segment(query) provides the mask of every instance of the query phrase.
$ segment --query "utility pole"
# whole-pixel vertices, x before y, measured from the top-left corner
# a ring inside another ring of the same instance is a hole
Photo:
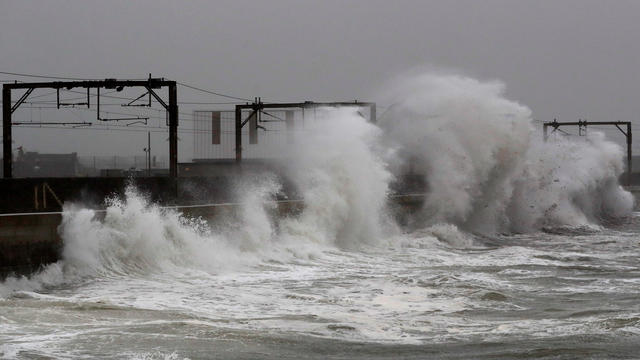
[[[5,178],[12,178],[12,142],[11,119],[12,110],[11,93],[10,88],[3,86],[2,96],[3,102],[3,168],[4,172],[3,173]]]
[[[150,135],[150,130],[148,133],[148,138],[147,157],[147,165],[148,163],[147,170],[147,175],[150,176],[151,176],[151,154]]]
[[[148,146],[142,149],[145,153],[145,162],[146,172],[147,176],[151,176],[151,157],[150,134],[150,130],[148,133],[147,140]]]

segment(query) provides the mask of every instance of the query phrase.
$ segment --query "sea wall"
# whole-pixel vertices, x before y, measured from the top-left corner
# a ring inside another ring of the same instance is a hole
[[[36,270],[42,266],[59,260],[64,241],[60,238],[58,229],[62,219],[62,211],[54,212],[40,212],[0,214],[0,277],[13,273],[27,273]],[[218,203],[214,204],[175,206],[165,206],[165,208],[174,209],[189,217],[199,217],[209,221],[226,216],[233,216],[239,207],[238,203]],[[393,215],[400,224],[406,223],[411,214],[417,212],[423,206],[424,194],[390,195],[389,207]],[[281,200],[276,202],[274,216],[290,216],[298,213],[304,208],[304,202],[300,200]],[[640,210],[640,187],[629,188],[636,198],[636,210]],[[96,210],[96,218],[104,217],[104,210]]]
[[[59,260],[63,243],[58,230],[62,220],[62,212],[27,213],[0,214],[0,278],[12,273],[28,273],[38,269],[42,266]],[[220,203],[214,204],[179,206],[165,206],[164,208],[176,210],[189,217],[199,217],[208,221],[212,221],[223,216],[234,216],[240,205],[236,203]],[[395,195],[390,197],[390,208],[401,223],[409,214],[418,210],[422,205],[425,196],[418,194],[413,195]],[[304,208],[304,202],[300,200],[281,200],[276,202],[274,216],[290,216],[298,213]],[[104,216],[104,210],[96,210],[96,219]]]
[[[13,271],[18,272],[29,272],[45,264],[57,261],[62,245],[57,229],[62,219],[61,213],[39,213],[17,214],[12,215],[0,214],[0,274]]]

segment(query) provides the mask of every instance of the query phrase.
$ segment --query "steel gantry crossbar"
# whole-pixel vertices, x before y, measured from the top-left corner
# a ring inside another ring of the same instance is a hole
[[[551,122],[543,122],[543,133],[544,141],[546,142],[548,138],[548,126],[553,128],[552,134],[562,126],[578,126],[580,130],[585,129],[590,125],[613,125],[626,137],[627,151],[627,185],[631,185],[632,161],[632,131],[631,122],[615,121],[592,121],[580,120],[576,122],[559,122],[555,120]],[[621,126],[626,126],[626,131],[621,128]]]
[[[170,174],[171,178],[177,178],[178,140],[177,132],[178,122],[177,88],[176,81],[148,77],[150,78],[145,80],[119,80],[115,79],[75,81],[34,82],[30,83],[11,83],[3,84],[2,96],[3,106],[3,162],[4,178],[12,178],[12,125],[17,123],[12,123],[12,114],[27,98],[35,89],[44,88],[60,90],[60,89],[87,88],[87,103],[63,104],[58,100],[58,107],[62,105],[85,105],[89,108],[89,89],[94,88],[98,89],[98,97],[100,88],[121,90],[126,87],[142,87],[162,105],[168,113]],[[168,87],[168,104],[153,90]],[[27,90],[12,106],[12,90]],[[99,114],[97,120],[105,121],[110,119],[100,119]]]
[[[236,162],[242,162],[242,135],[241,130],[252,118],[256,118],[256,127],[262,128],[258,123],[259,114],[263,113],[272,117],[274,116],[264,111],[266,109],[274,109],[297,108],[304,109],[326,107],[365,107],[369,108],[369,121],[375,123],[376,121],[376,103],[372,102],[361,102],[357,101],[349,102],[317,102],[307,101],[299,103],[264,103],[257,97],[253,103],[241,104],[235,106],[235,148]],[[252,110],[249,116],[243,120],[241,112],[246,109]]]

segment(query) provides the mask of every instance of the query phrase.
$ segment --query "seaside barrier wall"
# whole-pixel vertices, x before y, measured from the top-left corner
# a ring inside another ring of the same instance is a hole
[[[4,214],[0,214],[0,278],[12,273],[27,273],[36,270],[42,266],[59,260],[63,243],[58,231],[62,218],[62,211],[52,212],[24,212]],[[164,207],[174,209],[189,217],[200,217],[208,221],[213,221],[217,218],[224,216],[233,216],[240,205],[236,203],[214,203],[216,204],[169,206]],[[410,215],[417,212],[422,207],[424,200],[424,194],[393,195],[389,197],[389,207],[400,224],[405,224]],[[287,216],[294,215],[302,210],[305,203],[301,200],[280,200],[276,202],[275,216]],[[636,198],[636,210],[639,210],[637,200],[640,195],[640,187],[629,187],[628,190],[632,192]],[[104,210],[95,210],[97,219],[104,216]]]
[[[12,273],[19,274],[27,274],[34,271],[47,264],[55,262],[60,259],[63,242],[59,234],[58,228],[62,220],[62,212],[35,212],[26,213],[0,214],[0,278]],[[213,204],[180,206],[166,206],[162,208],[173,209],[189,217],[199,217],[211,222],[220,217],[229,216],[234,216],[240,205],[236,203]],[[401,223],[409,214],[418,210],[422,206],[424,199],[424,194],[410,194],[408,195],[394,195],[390,197],[390,209]],[[273,216],[290,216],[298,213],[304,208],[304,202],[300,200],[278,200],[276,204]],[[95,210],[96,218],[99,219],[105,215],[105,210]]]
[[[172,179],[168,177],[74,177],[64,178],[30,178],[0,179],[0,214],[6,213],[54,212],[62,210],[61,203],[80,203],[84,207],[97,209],[102,207],[105,198],[114,196],[122,197],[127,186],[133,186],[151,202],[166,206],[170,205],[215,204],[234,202],[239,176],[260,178],[266,174],[278,174],[273,172],[245,171],[241,169],[231,168],[227,175],[183,177]],[[399,177],[391,185],[391,193],[401,194],[424,193],[426,189],[423,176],[412,174]],[[294,187],[283,174],[277,178],[282,185],[281,192],[293,199],[299,198]]]

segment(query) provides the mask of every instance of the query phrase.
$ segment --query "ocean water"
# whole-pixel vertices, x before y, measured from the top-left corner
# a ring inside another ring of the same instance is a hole
[[[153,204],[131,187],[123,198],[106,199],[104,218],[79,204],[65,204],[60,234],[65,243],[61,260],[28,277],[12,276],[0,283],[0,358],[207,359],[355,359],[435,358],[440,359],[627,359],[640,358],[640,213],[633,212],[634,197],[618,183],[624,159],[621,149],[596,132],[581,138],[556,137],[543,144],[527,107],[504,98],[504,85],[456,75],[416,74],[389,86],[384,97],[393,105],[383,113],[378,124],[367,123],[355,110],[326,108],[317,124],[309,124],[308,137],[283,149],[285,173],[238,178],[235,212],[207,222]],[[424,177],[426,185],[425,204],[398,224],[387,205],[392,182],[409,168]],[[299,215],[275,217],[271,200],[280,194],[283,175],[306,204]]]
[[[579,228],[491,238],[467,235],[448,225],[424,228],[390,238],[388,243],[352,250],[319,247],[301,257],[301,249],[237,266],[234,270],[216,271],[187,265],[147,264],[147,268],[134,264],[125,269],[114,263],[91,276],[63,274],[65,264],[53,265],[35,279],[3,284],[14,289],[0,299],[0,357],[21,359],[42,358],[226,359],[243,358],[439,358],[456,359],[479,358],[591,359],[639,358],[640,345],[640,214],[636,213],[610,228]]]

